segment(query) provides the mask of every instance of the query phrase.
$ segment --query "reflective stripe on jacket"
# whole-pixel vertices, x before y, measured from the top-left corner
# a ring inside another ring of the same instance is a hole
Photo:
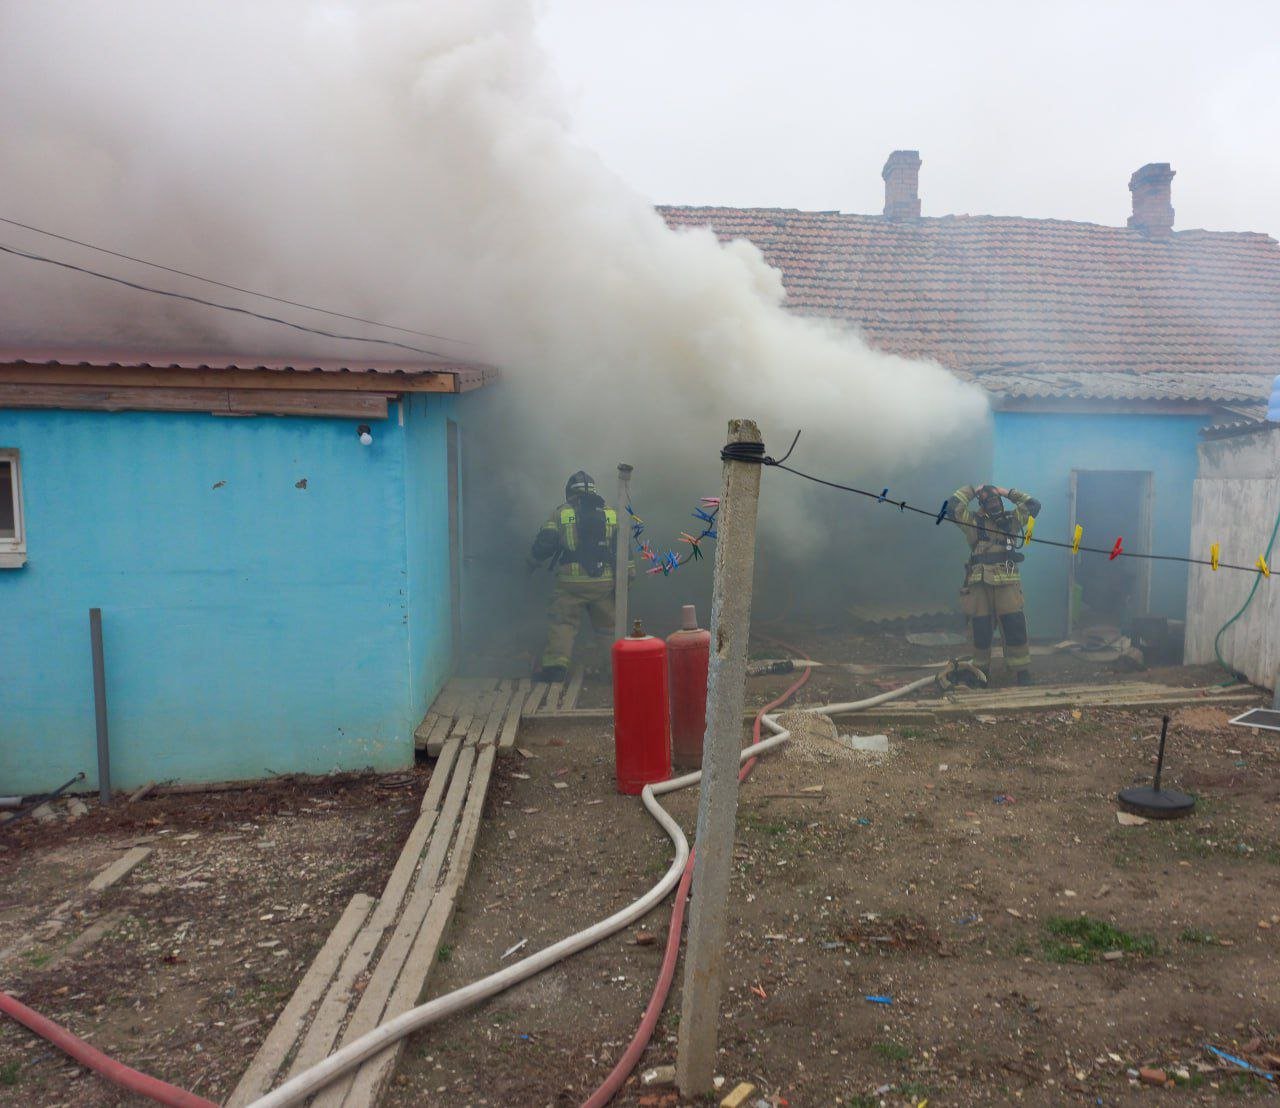
[[[597,580],[613,578],[613,559],[616,548],[617,532],[617,512],[613,509],[605,506],[605,539],[608,555],[597,576],[593,577],[572,556],[578,552],[578,536],[575,508],[563,503],[543,525],[534,540],[530,558],[539,563],[559,554],[556,568],[557,576]]]
[[[958,522],[974,557],[982,556],[985,561],[968,565],[964,584],[1010,585],[1020,581],[1019,565],[1011,558],[990,563],[989,559],[1014,554],[1028,521],[1042,510],[1040,502],[1027,493],[1010,489],[1007,498],[1015,505],[1011,516],[1015,522],[1018,539],[983,528],[983,521],[989,519],[982,512],[970,509],[969,504],[977,497],[977,487],[965,486],[956,491],[949,500],[948,514]]]

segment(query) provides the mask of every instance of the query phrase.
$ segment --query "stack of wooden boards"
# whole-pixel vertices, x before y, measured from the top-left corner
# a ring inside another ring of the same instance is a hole
[[[1023,711],[1092,706],[1134,707],[1205,703],[1226,705],[1258,699],[1258,690],[1250,686],[1178,687],[1145,682],[1016,687],[994,689],[955,689],[942,699],[918,699],[895,701],[869,709],[860,714],[867,717],[917,716],[924,713],[959,714],[970,712]]]
[[[584,671],[578,666],[565,682],[548,683],[523,679],[516,681],[493,678],[454,678],[449,681],[415,732],[416,747],[431,756],[438,756],[447,741],[453,737],[468,738],[478,731],[484,735],[497,734],[499,747],[512,747],[520,719],[532,716],[545,716],[574,711],[583,685]]]
[[[507,746],[514,742],[514,724],[508,737],[502,725],[511,717],[504,709],[515,693],[514,682],[503,693],[495,680],[489,710],[446,738],[415,824],[379,899],[358,893],[351,900],[227,1102],[230,1108],[247,1105],[275,1086],[324,1059],[329,1053],[418,1004],[460,895],[475,843],[499,739]],[[372,1108],[393,1071],[402,1045],[396,1043],[317,1094],[312,1103],[323,1108]]]

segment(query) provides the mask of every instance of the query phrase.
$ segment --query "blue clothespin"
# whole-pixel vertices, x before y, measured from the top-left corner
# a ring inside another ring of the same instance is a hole
[[[714,522],[715,518],[713,514],[708,514],[699,507],[695,507],[692,515],[702,521],[709,524]]]
[[[877,503],[883,503],[886,499],[889,491],[888,487],[885,487],[880,495],[877,499]]]
[[[940,525],[946,517],[948,503],[945,499],[935,521],[935,525]]]

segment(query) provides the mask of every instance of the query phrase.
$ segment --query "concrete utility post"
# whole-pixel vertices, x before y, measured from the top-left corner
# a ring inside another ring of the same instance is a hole
[[[617,524],[615,570],[615,622],[614,637],[615,641],[628,635],[628,591],[629,583],[627,569],[629,557],[630,521],[627,515],[627,506],[630,500],[629,483],[634,466],[624,463],[618,463],[618,498],[616,504]]]
[[[711,617],[712,646],[709,663],[707,717],[703,755],[703,771],[696,836],[691,918],[688,936],[677,1059],[677,1080],[681,1094],[689,1098],[712,1091],[717,1047],[718,1011],[723,989],[728,903],[738,791],[739,754],[742,748],[742,724],[761,466],[752,462],[726,461],[717,524]],[[754,421],[733,419],[728,426],[730,443],[761,443],[762,438]]]

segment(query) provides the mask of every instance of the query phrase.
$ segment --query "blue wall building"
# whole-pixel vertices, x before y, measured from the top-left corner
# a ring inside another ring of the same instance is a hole
[[[95,732],[88,612],[102,609],[113,786],[128,788],[153,780],[206,781],[369,768],[388,770],[413,764],[415,727],[451,671],[459,603],[457,393],[486,375],[461,369],[323,366],[223,369],[166,366],[162,385],[124,384],[147,379],[140,366],[33,365],[10,357],[0,365],[0,456],[11,459],[7,494],[19,521],[0,569],[0,609],[10,632],[0,640],[0,793],[31,793],[51,788],[82,770],[95,779]]]
[[[1170,163],[1146,163],[1126,183],[1132,212],[1121,227],[1058,218],[930,213],[921,189],[922,152],[895,149],[883,165],[884,207],[878,214],[760,208],[670,206],[658,209],[670,227],[712,229],[721,240],[748,239],[780,270],[791,310],[852,325],[873,346],[892,354],[929,359],[986,390],[995,411],[991,481],[1032,492],[1044,505],[1035,534],[1069,541],[1077,521],[1084,529],[1083,544],[1105,552],[1078,556],[1032,545],[1022,570],[1032,637],[1056,638],[1088,628],[1115,629],[1142,615],[1184,618],[1188,578],[1184,563],[1106,557],[1118,537],[1125,552],[1188,556],[1198,430],[1211,424],[1261,419],[1280,363],[1280,242],[1266,234],[1176,228]],[[920,601],[928,604],[941,579],[920,582]],[[927,457],[929,443],[903,443],[903,453]],[[959,472],[953,488],[980,477]]]
[[[1110,549],[1119,537],[1126,552],[1186,555],[1189,551],[1192,483],[1196,474],[1198,434],[1210,419],[1207,414],[1023,411],[996,411],[992,479],[1032,493],[1043,505],[1022,571],[1030,631],[1034,638],[1061,637],[1091,620],[1118,625],[1130,616],[1150,614],[1182,619],[1186,608],[1187,566],[1177,562],[1136,563],[1084,555],[1074,559],[1069,551],[1036,545],[1034,537],[1070,542],[1077,522],[1083,527],[1082,545]],[[1094,576],[1105,568],[1107,579]]]

